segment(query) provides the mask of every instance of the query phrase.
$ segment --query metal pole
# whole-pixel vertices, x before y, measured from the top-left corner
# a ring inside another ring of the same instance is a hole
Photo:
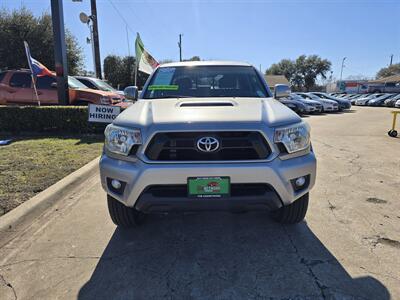
[[[179,34],[179,40],[178,44],[179,48],[180,61],[182,61],[182,34]]]
[[[55,67],[57,82],[58,101],[60,105],[65,105],[69,104],[68,79],[67,57],[66,52],[65,33],[64,28],[63,9],[63,5],[62,0],[51,0],[52,24],[53,29],[54,45]]]
[[[97,13],[96,0],[91,0],[91,15],[93,30],[93,41],[94,49],[95,65],[95,69],[96,77],[100,79],[102,79],[101,68],[100,55],[99,44],[98,23]]]
[[[90,40],[92,48],[93,67],[93,70],[96,75],[97,75],[96,70],[96,59],[94,42],[93,25],[89,25],[91,24],[89,22],[88,25],[90,32]]]
[[[390,60],[390,65],[388,66],[392,66],[393,56],[393,55],[392,53]]]
[[[341,69],[340,80],[342,80],[342,75],[344,66],[344,62],[346,59],[346,57],[344,57],[342,61]]]
[[[135,57],[135,75],[134,80],[134,84],[137,88],[137,84],[138,70],[138,64],[137,57]]]
[[[130,49],[129,36],[128,31],[128,27],[126,24],[126,34],[127,40],[128,52],[128,56],[130,56]]]

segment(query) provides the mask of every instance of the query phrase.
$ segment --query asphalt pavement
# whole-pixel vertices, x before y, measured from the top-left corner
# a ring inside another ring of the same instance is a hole
[[[0,299],[257,299],[400,299],[400,138],[391,138],[386,134],[391,124],[390,108],[356,108],[349,112],[305,117],[312,127],[312,139],[318,162],[317,181],[310,198],[310,205],[306,221],[297,225],[285,226],[274,223],[265,213],[193,213],[150,216],[145,224],[136,229],[126,230],[116,228],[109,218],[104,193],[100,185],[98,172],[91,175],[72,191],[23,229],[11,228],[7,234],[0,238]]]

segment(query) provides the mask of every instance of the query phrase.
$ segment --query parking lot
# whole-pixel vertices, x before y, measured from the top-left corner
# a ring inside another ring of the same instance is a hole
[[[149,217],[146,223],[138,229],[126,230],[116,229],[108,215],[104,192],[100,186],[98,173],[94,174],[24,230],[10,230],[6,240],[0,241],[0,299],[70,299],[76,297],[80,299],[187,299],[191,298],[212,299],[400,299],[400,206],[399,199],[400,173],[400,139],[387,137],[391,122],[390,108],[353,107],[352,111],[323,115],[313,115],[304,118],[311,124],[313,146],[318,159],[317,183],[311,193],[310,206],[305,222],[291,226],[276,224],[263,213],[247,213],[241,214],[217,213],[175,214]]]

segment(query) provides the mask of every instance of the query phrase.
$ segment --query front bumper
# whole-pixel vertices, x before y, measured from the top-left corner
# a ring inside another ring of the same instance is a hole
[[[335,106],[333,105],[326,105],[324,106],[324,110],[325,112],[334,111],[338,111],[339,109],[339,108],[336,104]]]
[[[316,169],[316,160],[314,154],[311,150],[308,154],[294,158],[284,159],[277,158],[267,162],[237,162],[205,164],[196,163],[168,164],[148,163],[138,160],[132,162],[113,159],[105,154],[100,159],[100,173],[102,186],[107,193],[128,207],[133,207],[143,211],[151,211],[149,204],[156,204],[157,208],[164,206],[166,211],[173,210],[186,205],[193,210],[205,209],[210,210],[226,208],[234,204],[245,209],[251,207],[256,208],[265,207],[269,209],[276,209],[282,205],[288,205],[309,191],[315,185]],[[149,188],[155,185],[160,186],[176,186],[181,187],[186,185],[188,177],[207,177],[210,176],[229,176],[232,185],[263,184],[271,188],[261,197],[254,197],[246,194],[245,186],[238,197],[230,197],[205,201],[201,199],[194,199],[183,196],[178,198],[174,197],[156,197],[154,193],[149,196],[147,192]],[[291,180],[303,176],[310,176],[305,188],[295,192]],[[116,179],[124,183],[124,188],[122,192],[116,192],[110,184],[112,179]]]

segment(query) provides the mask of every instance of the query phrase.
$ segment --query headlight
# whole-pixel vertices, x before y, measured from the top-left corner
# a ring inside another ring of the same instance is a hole
[[[310,143],[310,132],[309,125],[305,123],[302,123],[282,128],[275,129],[274,142],[277,143],[282,143],[285,147],[288,153],[291,153],[307,149]]]
[[[111,152],[127,156],[134,145],[139,145],[142,143],[140,130],[134,129],[129,129],[117,126],[111,124],[106,127],[105,132],[105,148]]]

